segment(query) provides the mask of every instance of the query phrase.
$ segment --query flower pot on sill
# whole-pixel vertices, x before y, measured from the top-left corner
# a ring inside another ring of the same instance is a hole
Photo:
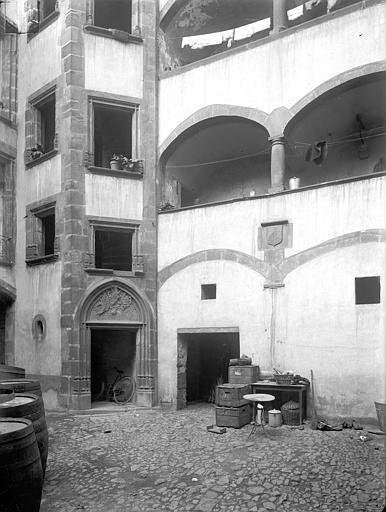
[[[133,171],[134,169],[134,165],[132,164],[127,164],[129,165],[124,165],[123,168],[124,171]]]
[[[110,162],[110,166],[111,170],[112,170],[116,171],[121,170],[121,166],[119,162],[116,160],[111,160]]]

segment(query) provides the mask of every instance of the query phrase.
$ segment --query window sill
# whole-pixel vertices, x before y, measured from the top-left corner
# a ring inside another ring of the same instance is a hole
[[[58,154],[58,149],[54,149],[50,151],[35,159],[29,160],[31,161],[26,161],[25,164],[26,168],[28,169],[32,167],[50,159]]]
[[[114,39],[124,43],[128,43],[141,44],[143,43],[143,38],[139,36],[131,34],[128,32],[116,29],[110,28],[99,27],[94,25],[88,25],[90,24],[84,26],[84,30],[92,34],[100,36]]]
[[[140,277],[144,275],[144,271],[122,271],[111,269],[100,269],[102,268],[88,267],[90,268],[85,268],[84,270],[87,274],[94,275],[115,275],[121,277]]]
[[[43,30],[52,23],[58,18],[60,14],[60,10],[55,10],[38,23],[37,28],[34,32],[29,32],[27,38],[27,42],[28,42],[36,36]]]
[[[88,167],[88,171],[93,174],[96,174],[124,178],[129,179],[127,178],[134,179],[143,179],[143,173],[139,172],[122,170],[113,170],[109,168],[90,166],[92,167]]]
[[[52,254],[28,259],[26,260],[26,264],[30,266],[43,264],[53,262],[58,260],[59,258],[59,254],[55,253],[57,254]]]

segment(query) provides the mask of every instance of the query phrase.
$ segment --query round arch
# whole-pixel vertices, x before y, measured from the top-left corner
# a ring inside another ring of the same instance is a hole
[[[75,316],[75,323],[79,328],[79,350],[80,361],[84,361],[81,371],[83,380],[91,381],[91,328],[110,328],[114,329],[123,328],[136,329],[136,354],[135,369],[137,385],[136,403],[140,405],[151,406],[155,404],[156,361],[155,316],[152,306],[141,290],[131,283],[119,278],[113,278],[96,283],[87,290],[83,299],[79,304]],[[86,408],[91,406],[91,400],[90,385],[88,385],[89,395],[86,401]]]
[[[361,77],[365,77],[372,74],[385,73],[386,71],[386,61],[382,60],[362,65],[339,74],[331,78],[318,86],[304,96],[289,109],[291,116],[288,120],[286,129],[293,119],[295,117],[308,106],[323,95],[351,81]]]
[[[93,284],[87,291],[85,296],[78,306],[76,313],[76,320],[81,323],[86,323],[91,320],[93,309],[100,298],[106,297],[114,291],[117,296],[116,290],[129,296],[131,304],[135,304],[137,311],[136,318],[133,317],[131,321],[136,321],[147,324],[153,327],[154,319],[154,312],[150,303],[140,290],[132,283],[128,284],[126,280],[118,278],[104,280],[104,281]],[[118,318],[117,312],[113,312],[112,305],[110,309],[106,303],[107,309],[102,314],[102,308],[98,310],[100,316],[107,316],[109,322],[114,321],[114,317]],[[121,311],[127,311],[122,305]],[[133,315],[135,309],[131,308]],[[107,315],[110,311],[111,315]],[[130,320],[128,316],[127,318],[129,322]]]
[[[173,143],[179,137],[190,128],[203,121],[213,119],[217,117],[240,117],[260,125],[269,133],[267,125],[268,114],[258,109],[234,105],[222,104],[212,104],[198,110],[188,117],[173,130],[162,143],[159,149],[160,160],[162,161],[167,153],[167,151]]]
[[[0,279],[0,302],[7,303],[11,303],[15,301],[16,297],[16,288],[15,288],[2,279]]]
[[[187,3],[187,0],[167,0],[167,1],[161,10],[160,15],[160,29],[165,30],[173,17],[184,4]]]

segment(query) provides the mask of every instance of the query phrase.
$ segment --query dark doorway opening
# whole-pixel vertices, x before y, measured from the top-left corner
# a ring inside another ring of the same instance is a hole
[[[109,401],[108,391],[109,387],[114,381],[118,374],[117,368],[122,371],[124,376],[135,377],[136,345],[136,331],[131,329],[95,328],[91,330],[91,380],[92,402]]]
[[[198,401],[202,401],[213,402],[216,385],[228,382],[228,368],[230,359],[239,357],[240,353],[239,340],[239,332],[220,332],[218,333],[210,333],[184,334],[179,336],[178,377],[177,404],[178,408],[184,407],[188,403]]]

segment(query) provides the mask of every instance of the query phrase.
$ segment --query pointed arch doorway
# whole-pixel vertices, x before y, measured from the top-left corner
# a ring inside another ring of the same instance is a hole
[[[154,315],[150,303],[141,291],[123,280],[114,279],[95,286],[88,294],[79,307],[80,345],[80,381],[79,385],[74,387],[74,393],[84,394],[72,401],[79,404],[79,409],[86,409],[91,408],[91,392],[98,380],[106,379],[108,383],[116,374],[115,366],[129,375],[134,377],[136,381],[136,391],[133,401],[139,405],[153,406],[156,402],[155,390],[156,370]]]

